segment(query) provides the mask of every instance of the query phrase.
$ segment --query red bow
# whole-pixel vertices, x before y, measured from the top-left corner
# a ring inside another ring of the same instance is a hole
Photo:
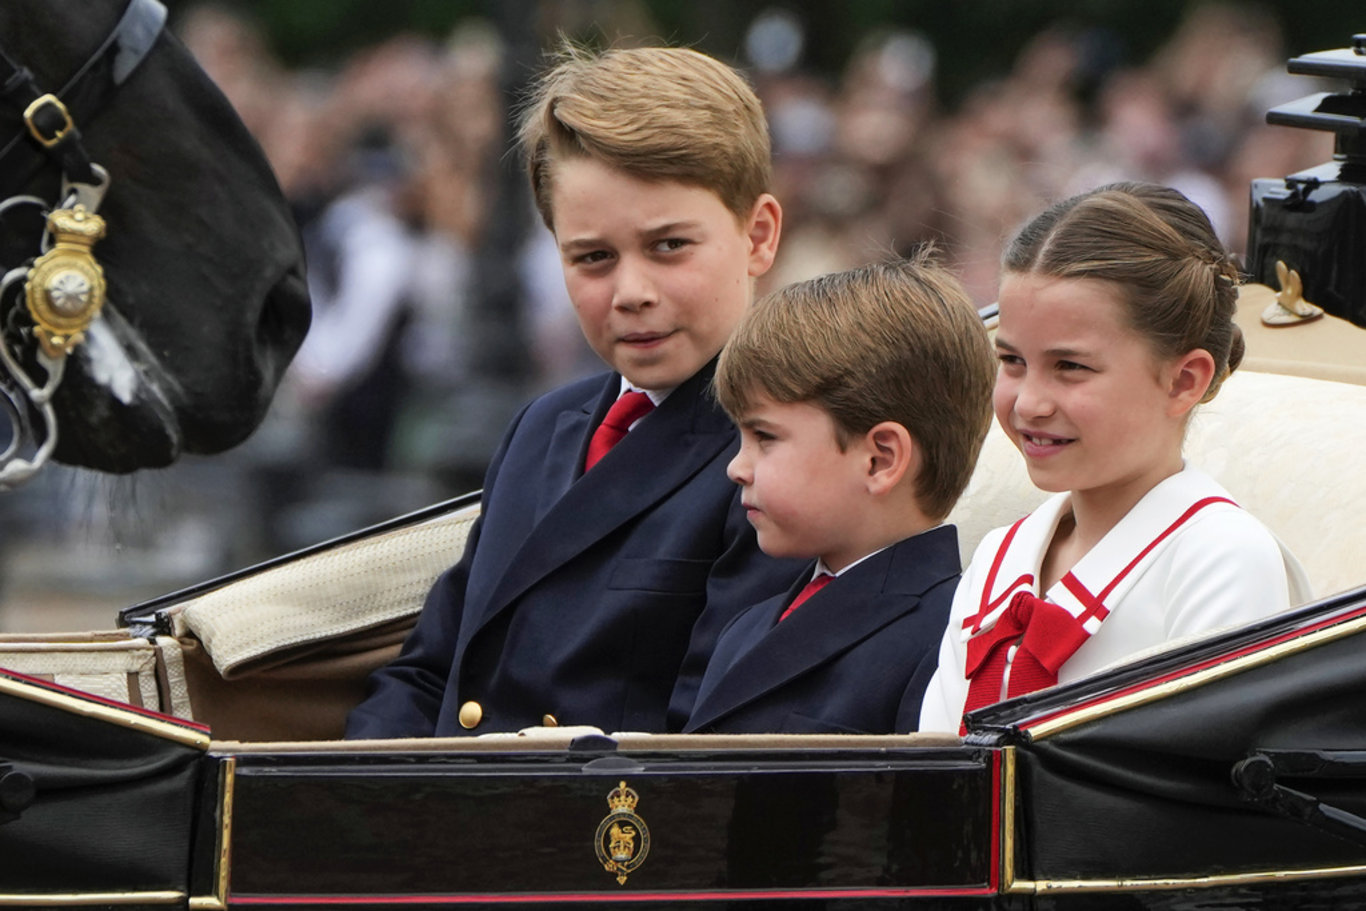
[[[993,627],[973,635],[967,642],[966,675],[970,682],[964,713],[980,707],[1057,684],[1058,669],[1090,637],[1079,621],[1062,607],[1028,592],[1016,593]],[[1010,646],[1019,643],[1011,664],[1008,691],[1001,693]]]

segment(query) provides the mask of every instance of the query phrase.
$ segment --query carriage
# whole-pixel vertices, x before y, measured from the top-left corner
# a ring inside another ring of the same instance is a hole
[[[1177,644],[1087,679],[975,711],[966,736],[661,735],[551,727],[472,738],[399,741],[339,741],[346,710],[360,698],[365,673],[392,655],[433,577],[445,567],[479,508],[471,496],[122,612],[122,630],[76,637],[7,637],[0,650],[0,726],[8,745],[0,774],[2,903],[324,907],[560,905],[682,907],[767,900],[799,907],[1276,907],[1366,901],[1366,728],[1362,716],[1366,597],[1354,559],[1366,546],[1359,520],[1366,496],[1355,462],[1366,443],[1366,331],[1331,316],[1300,328],[1249,332],[1250,360],[1192,426],[1187,450],[1300,554],[1322,599],[1266,621]],[[1028,509],[1037,497],[1009,443],[994,430],[956,516],[967,549],[988,528]],[[1307,341],[1345,356],[1305,377],[1293,350]],[[1270,289],[1250,285],[1240,305],[1248,325],[1272,299]]]
[[[394,654],[433,579],[457,554],[479,505],[472,495],[122,611],[119,630],[73,636],[4,636],[0,651],[0,907],[728,907],[861,908],[1318,907],[1366,904],[1366,663],[1366,590],[1356,556],[1366,552],[1366,483],[1357,467],[1366,445],[1366,330],[1333,314],[1293,328],[1262,328],[1259,317],[1274,304],[1301,310],[1286,288],[1249,285],[1239,305],[1250,357],[1191,426],[1187,452],[1300,554],[1321,599],[1261,622],[1171,644],[1085,679],[976,710],[960,736],[664,735],[552,726],[464,739],[340,741],[345,712],[360,699],[366,674]],[[966,556],[986,530],[1018,517],[1041,499],[1005,437],[993,429],[972,482],[954,514]]]

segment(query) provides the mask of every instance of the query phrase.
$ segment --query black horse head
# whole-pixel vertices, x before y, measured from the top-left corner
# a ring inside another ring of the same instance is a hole
[[[54,458],[66,463],[116,473],[166,465],[182,453],[216,453],[243,441],[263,419],[278,382],[307,330],[309,314],[302,248],[294,220],[264,156],[228,102],[174,37],[162,30],[146,55],[118,85],[108,87],[95,110],[75,117],[88,158],[108,171],[111,182],[98,212],[107,222],[107,236],[94,247],[108,284],[108,299],[87,343],[75,348],[53,400],[59,432]],[[121,21],[130,0],[6,0],[0,7],[0,45],[43,91],[59,93]],[[32,151],[38,147],[13,110],[0,116],[0,149],[17,148],[0,154],[0,199],[24,193],[55,202],[60,192],[60,169]],[[43,225],[7,215],[0,222],[0,269],[9,270],[35,255]],[[3,327],[11,338],[22,323],[6,297]]]

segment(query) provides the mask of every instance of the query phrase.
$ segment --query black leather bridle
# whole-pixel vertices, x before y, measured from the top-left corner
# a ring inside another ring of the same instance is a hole
[[[49,458],[57,441],[57,423],[51,400],[63,376],[66,358],[83,337],[103,305],[106,282],[90,250],[105,231],[104,221],[96,214],[110,181],[107,171],[89,159],[77,125],[93,118],[151,50],[165,25],[166,9],[158,0],[130,0],[121,18],[102,43],[56,93],[44,91],[0,37],[0,136],[6,135],[5,123],[13,123],[13,136],[0,150],[0,174],[15,182],[0,190],[0,223],[11,208],[34,205],[47,216],[47,228],[38,246],[42,255],[12,267],[7,265],[0,281],[0,304],[22,282],[31,324],[23,325],[20,307],[11,307],[0,330],[0,365],[12,382],[0,387],[0,406],[9,414],[14,433],[8,446],[0,455],[0,488],[10,487],[33,476]],[[55,166],[61,174],[61,189],[55,201],[13,193],[41,169]],[[48,376],[41,387],[29,377],[12,346],[16,340],[29,348]],[[36,450],[31,459],[18,457],[25,445]],[[30,413],[43,423],[41,434],[34,429]]]
[[[0,122],[12,121],[20,127],[0,151],[0,173],[27,173],[37,159],[53,160],[71,182],[94,183],[91,163],[80,142],[80,134],[76,124],[88,121],[103,107],[114,90],[124,82],[151,49],[164,27],[167,9],[157,0],[131,0],[122,17],[102,43],[54,95],[37,86],[32,73],[5,48],[0,35]]]

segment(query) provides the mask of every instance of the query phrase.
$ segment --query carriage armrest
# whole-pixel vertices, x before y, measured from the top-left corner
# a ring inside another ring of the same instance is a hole
[[[460,557],[468,531],[478,513],[477,503],[417,524],[366,537],[266,570],[182,603],[169,612],[177,633],[188,633],[197,638],[225,680],[298,659],[316,647],[345,636],[379,628],[417,614],[436,577]]]

